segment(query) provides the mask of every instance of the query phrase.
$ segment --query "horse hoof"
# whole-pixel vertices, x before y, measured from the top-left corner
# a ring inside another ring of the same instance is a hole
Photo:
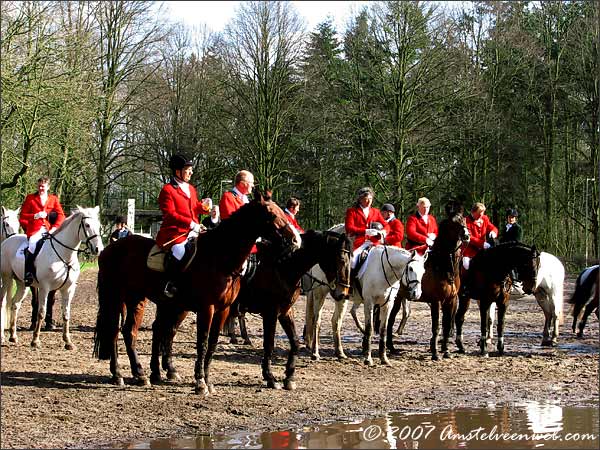
[[[392,367],[392,366],[391,362],[387,359],[383,360],[381,360],[381,365],[387,366],[388,367]]]
[[[312,354],[311,357],[311,359],[316,361],[320,360],[320,355],[318,354]]]
[[[253,343],[249,340],[248,341],[244,341],[243,345],[250,347],[250,348],[254,348],[254,347]]]
[[[65,343],[65,347],[64,345],[65,350],[74,350],[75,348],[75,346],[71,343]]]
[[[31,343],[31,347],[37,349],[41,348],[41,344],[39,340],[37,341],[32,341]]]
[[[487,358],[488,356],[489,358],[489,355],[486,351],[485,353],[481,353],[481,357]]]
[[[141,376],[137,377],[134,377],[134,381],[133,384],[141,387],[150,386],[150,380],[145,376]]]
[[[111,380],[111,384],[112,384],[118,387],[124,387],[125,385],[124,381],[122,377],[113,377]]]
[[[179,382],[181,381],[181,377],[178,372],[174,371],[168,371],[167,374],[167,380],[171,382]]]
[[[296,390],[297,385],[296,385],[295,381],[291,380],[285,380],[284,383],[284,389],[287,390]]]
[[[207,397],[210,393],[208,388],[205,382],[203,381],[200,383],[196,383],[195,390],[195,394],[199,395],[203,397]]]
[[[18,342],[18,338],[16,337],[12,337],[12,335],[9,339],[9,342],[13,343],[17,343]]]
[[[550,344],[551,346],[552,347],[556,347],[558,346],[558,342],[553,340],[553,342],[552,340]]]
[[[457,351],[458,354],[464,354],[466,353],[464,348],[459,348]]]
[[[278,390],[282,389],[282,384],[272,380],[269,380],[267,383],[267,388]]]
[[[583,334],[584,333],[580,332],[578,334],[577,332],[576,338],[579,339],[583,339]]]
[[[542,341],[541,345],[542,347],[546,347],[551,346],[551,341],[547,340],[543,340],[545,341]]]
[[[373,361],[371,360],[373,359],[365,359],[364,364],[370,367],[373,367],[374,365]]]
[[[451,357],[451,354],[447,351],[443,353],[443,358],[448,359],[452,358]]]
[[[153,385],[158,385],[162,384],[162,377],[160,373],[156,374],[157,373],[151,373],[150,378],[150,383]]]
[[[237,345],[239,342],[237,338],[231,338],[230,340],[230,344]]]
[[[336,356],[338,360],[344,360],[348,358],[344,353],[336,353],[336,355],[334,356]]]
[[[439,357],[437,354],[432,354],[432,360],[435,361],[439,361],[440,358]]]

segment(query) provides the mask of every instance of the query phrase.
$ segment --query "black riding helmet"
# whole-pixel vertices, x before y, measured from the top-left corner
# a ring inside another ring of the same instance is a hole
[[[193,166],[193,162],[188,158],[184,155],[180,154],[174,154],[176,155],[172,155],[169,161],[169,166],[172,171],[181,170],[185,168],[187,166]]]

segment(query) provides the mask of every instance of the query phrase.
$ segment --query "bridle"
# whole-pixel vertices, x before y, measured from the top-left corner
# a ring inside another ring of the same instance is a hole
[[[16,232],[9,233],[8,228],[7,221],[7,217],[3,216],[2,219],[2,228],[5,238],[8,238],[16,234]]]
[[[70,271],[72,267],[70,263],[64,260],[54,245],[54,241],[63,247],[72,251],[79,253],[83,253],[87,255],[91,254],[90,241],[98,236],[97,234],[90,236],[87,233],[84,225],[85,219],[92,218],[88,216],[82,216],[80,222],[78,229],[78,237],[80,231],[83,231],[84,236],[86,237],[86,241],[80,241],[85,243],[86,247],[83,251],[79,249],[70,247],[65,244],[58,239],[52,234],[48,234],[48,238],[50,242],[52,248],[57,256],[63,263],[67,269],[67,272],[64,280],[60,287],[57,290],[61,289],[67,281],[69,279]]]
[[[336,286],[340,286],[345,288],[349,288],[351,287],[350,283],[346,283],[341,280],[340,272],[337,269],[335,275],[335,280],[327,283],[317,278],[308,271],[305,275],[309,277],[311,281],[311,285],[310,289],[305,289],[305,292],[309,292],[315,289],[314,285],[316,284],[319,286],[326,286],[333,292],[336,288]],[[327,239],[328,241],[330,237],[334,237],[338,238],[340,234],[327,231],[326,230]],[[343,247],[340,252],[344,255],[348,255],[349,260],[351,257],[351,251]]]

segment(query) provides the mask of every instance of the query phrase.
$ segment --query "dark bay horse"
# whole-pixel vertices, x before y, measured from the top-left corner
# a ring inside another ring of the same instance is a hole
[[[263,345],[264,351],[262,363],[263,378],[269,387],[279,387],[271,371],[271,361],[273,353],[276,325],[278,320],[290,341],[290,349],[286,366],[284,385],[285,389],[295,389],[294,375],[299,346],[292,307],[301,293],[300,282],[303,275],[317,263],[326,274],[335,274],[335,286],[332,295],[335,300],[348,298],[350,285],[351,244],[346,235],[328,231],[324,232],[310,231],[302,235],[303,244],[301,249],[292,254],[288,258],[280,259],[274,249],[267,250],[255,275],[247,285],[243,285],[238,298],[242,311],[261,314],[263,321]]]
[[[569,303],[574,304],[572,329],[574,333],[577,331],[577,337],[582,339],[584,329],[589,315],[595,310],[598,318],[600,319],[599,306],[599,287],[600,283],[599,278],[599,264],[585,269],[578,275],[575,286],[575,290]],[[577,322],[581,314],[581,319],[577,327]]]
[[[449,357],[448,342],[458,303],[458,294],[460,287],[460,274],[463,244],[468,242],[470,238],[461,209],[451,210],[447,208],[448,217],[440,222],[438,229],[438,234],[436,238],[425,263],[425,271],[421,282],[422,290],[421,300],[430,304],[432,323],[432,337],[430,343],[430,348],[432,355],[432,360],[439,360],[437,347],[439,332],[439,322],[440,308],[442,312],[442,328],[443,332],[441,350],[445,358]]]
[[[499,355],[504,355],[504,321],[510,297],[510,292],[512,285],[511,273],[516,273],[518,280],[523,283],[523,291],[527,294],[532,294],[535,288],[540,259],[540,254],[536,249],[517,242],[507,242],[490,248],[486,250],[480,250],[472,260],[465,281],[468,294],[461,290],[460,303],[456,319],[456,343],[460,352],[464,353],[462,330],[465,314],[469,307],[470,299],[479,299],[481,329],[480,348],[482,356],[488,356],[487,343],[486,337],[489,336],[489,308],[492,303],[496,303],[498,316],[497,327],[497,348]]]
[[[208,395],[212,389],[208,382],[209,365],[217,344],[218,334],[228,313],[228,309],[238,293],[242,268],[258,236],[276,240],[280,234],[298,243],[298,235],[288,222],[283,212],[276,203],[262,196],[259,190],[254,191],[254,200],[242,207],[215,229],[202,234],[198,237],[196,251],[187,269],[181,273],[177,281],[180,291],[175,299],[166,299],[162,294],[166,279],[165,275],[147,268],[146,260],[155,241],[136,235],[130,236],[108,246],[99,258],[98,287],[99,308],[96,326],[94,355],[102,359],[109,359],[113,383],[123,386],[123,378],[119,370],[117,342],[122,307],[125,303],[127,312],[122,331],[134,379],[139,384],[149,384],[139,361],[136,349],[137,332],[142,320],[147,298],[157,303],[157,316],[162,312],[188,310],[197,312],[197,358],[195,366],[195,390],[197,394]]]

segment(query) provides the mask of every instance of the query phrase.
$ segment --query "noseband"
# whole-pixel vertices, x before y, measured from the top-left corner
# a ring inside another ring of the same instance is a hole
[[[8,227],[6,222],[7,218],[3,216],[2,221],[2,228],[6,239],[16,234],[16,232],[10,233],[8,231]]]

